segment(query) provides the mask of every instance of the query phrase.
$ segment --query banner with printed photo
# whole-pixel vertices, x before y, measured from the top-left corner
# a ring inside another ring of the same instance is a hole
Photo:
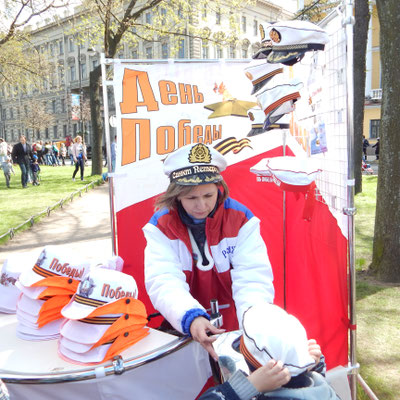
[[[80,120],[80,96],[81,95],[72,93],[71,96],[71,118],[73,121],[77,121]]]

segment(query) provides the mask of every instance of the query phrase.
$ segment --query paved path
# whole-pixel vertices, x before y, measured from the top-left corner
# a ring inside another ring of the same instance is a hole
[[[59,208],[51,212],[50,217],[45,217],[31,228],[21,233],[17,233],[13,239],[0,246],[0,265],[11,255],[23,252],[30,252],[38,254],[45,245],[61,245],[70,249],[73,253],[82,255],[83,258],[90,260],[107,258],[112,255],[110,211],[109,205],[108,182],[83,193],[81,197],[75,197],[72,202],[66,202],[63,208]]]

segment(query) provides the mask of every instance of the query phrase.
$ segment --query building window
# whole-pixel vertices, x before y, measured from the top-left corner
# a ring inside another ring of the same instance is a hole
[[[161,52],[162,59],[168,59],[169,55],[168,49],[168,45],[167,43],[163,43],[162,45]]]
[[[68,40],[69,52],[73,52],[75,49],[74,43],[74,39],[71,35]]]
[[[133,50],[132,49],[131,55],[132,59],[138,59],[138,53],[137,49]]]
[[[63,55],[64,53],[64,45],[63,40],[60,40],[58,43],[58,45],[59,55]]]
[[[147,24],[151,24],[151,13],[149,12],[145,14],[145,21]]]
[[[92,65],[93,71],[99,64],[97,59],[93,59],[92,61]]]
[[[70,68],[70,81],[75,81],[76,79],[76,70],[75,65],[71,65]]]
[[[58,138],[58,127],[59,126],[55,125],[53,127],[53,136],[54,138]]]
[[[245,16],[242,16],[241,21],[242,21],[241,25],[242,23],[242,30],[245,34],[247,27],[247,21]]]
[[[178,58],[183,59],[181,58],[185,58],[185,43],[184,39],[181,39],[179,42],[179,47]]]
[[[218,59],[223,58],[223,51],[221,47],[219,45],[216,50],[217,55],[216,59],[217,57]]]
[[[64,113],[66,112],[66,106],[65,108],[66,103],[64,98],[62,98],[61,101],[61,112]]]
[[[229,49],[229,57],[232,59],[236,58],[236,51],[235,46],[231,45]]]
[[[64,137],[67,136],[67,125],[63,125],[63,133]]]
[[[379,137],[380,119],[375,119],[377,120],[370,120],[370,138],[371,138],[375,139]]]
[[[38,128],[36,131],[37,139],[40,139],[40,131]]]
[[[10,107],[10,119],[14,119],[14,112],[12,107]]]
[[[207,17],[207,4],[204,4],[202,13],[202,17],[205,18]]]
[[[202,48],[202,58],[204,59],[208,59],[209,57],[209,46],[207,45],[203,45]]]
[[[86,63],[81,63],[81,78],[83,79],[87,77],[87,72]]]
[[[254,20],[253,25],[253,32],[254,36],[257,36],[258,34],[258,21],[256,20]]]
[[[221,12],[222,11],[218,10],[216,12],[216,24],[219,25],[221,24]]]
[[[51,56],[54,56],[54,47],[53,43],[50,43],[50,52]]]
[[[246,49],[242,49],[242,58],[248,58],[248,50]]]
[[[161,8],[161,21],[162,25],[165,25],[166,21],[166,18],[167,12],[165,8]]]
[[[49,129],[47,128],[45,128],[45,138],[48,139],[49,137]]]
[[[152,47],[147,47],[145,50],[146,54],[146,58],[148,59],[152,59],[153,57],[153,51]]]
[[[52,100],[52,112],[55,113],[56,113],[56,100]]]

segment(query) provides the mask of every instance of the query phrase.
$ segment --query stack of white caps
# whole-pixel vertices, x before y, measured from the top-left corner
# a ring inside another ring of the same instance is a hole
[[[294,104],[300,97],[300,91],[303,86],[302,82],[296,79],[290,81],[292,82],[279,84],[275,86],[266,88],[266,89],[256,94],[258,102],[265,115],[264,129],[268,129],[270,125],[276,122],[284,115],[293,111],[294,109]]]
[[[65,254],[56,247],[46,246],[42,251],[34,266],[20,275],[16,285],[22,293],[17,303],[17,336],[23,339],[30,340],[44,340],[53,339],[59,337],[59,331],[62,320],[61,309],[68,303],[75,292],[81,279],[89,272],[90,264],[86,262],[73,261],[69,254]]]
[[[37,254],[28,253],[26,254],[11,255],[5,260],[0,271],[0,312],[5,313],[16,313],[16,304],[21,293],[19,289],[16,285],[16,283],[21,273],[25,270],[30,269],[36,258]]]
[[[137,299],[138,293],[136,282],[133,277],[118,271],[101,268],[96,268],[91,270],[89,274],[80,284],[70,303],[63,308],[62,315],[67,319],[61,327],[61,335],[59,341],[59,355],[65,360],[80,364],[96,364],[110,359],[137,342],[148,334],[146,309],[143,303]]]
[[[251,94],[255,94],[256,92],[260,90],[278,74],[281,74],[283,71],[283,64],[273,64],[265,62],[265,60],[261,61],[255,61],[251,62],[249,66],[245,68],[245,74],[247,78],[251,80],[253,87]]]

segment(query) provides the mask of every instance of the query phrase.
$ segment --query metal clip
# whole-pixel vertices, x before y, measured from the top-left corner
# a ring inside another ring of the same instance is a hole
[[[114,371],[116,375],[121,375],[125,370],[124,363],[122,357],[119,355],[114,357],[112,363],[113,363]]]
[[[223,323],[223,319],[222,316],[219,311],[218,300],[216,299],[212,299],[210,302],[211,307],[211,311],[210,322],[212,324],[216,327],[219,328],[221,327]]]

